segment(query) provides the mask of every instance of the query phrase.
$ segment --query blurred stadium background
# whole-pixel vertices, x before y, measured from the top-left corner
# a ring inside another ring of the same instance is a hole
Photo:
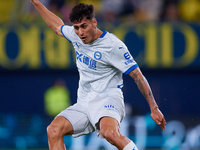
[[[147,103],[137,88],[133,80],[128,76],[124,76],[124,93],[127,115],[121,126],[121,132],[133,140],[138,146],[140,150],[200,150],[200,104],[199,100],[200,70],[200,2],[199,0],[40,0],[44,5],[53,12],[62,18],[66,24],[70,24],[68,17],[71,9],[76,2],[83,2],[95,5],[96,14],[99,24],[99,28],[116,34],[128,47],[150,84],[156,99],[167,120],[166,130],[162,131],[150,118],[149,109]],[[48,150],[46,128],[56,114],[66,107],[76,102],[76,92],[78,85],[78,74],[75,65],[75,61],[76,57],[73,51],[73,47],[63,38],[56,36],[44,22],[32,5],[29,0],[0,0],[0,150]],[[75,139],[70,136],[65,136],[66,147],[72,150],[98,150],[103,149],[110,150],[115,149],[103,140],[97,138],[95,133]]]

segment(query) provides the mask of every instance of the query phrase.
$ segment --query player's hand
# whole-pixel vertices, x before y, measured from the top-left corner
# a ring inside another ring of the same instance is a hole
[[[165,129],[166,121],[163,114],[162,113],[158,108],[153,108],[151,111],[151,116],[154,121],[159,125],[160,125],[161,129],[164,130]]]
[[[39,0],[30,0],[33,4],[39,2]]]

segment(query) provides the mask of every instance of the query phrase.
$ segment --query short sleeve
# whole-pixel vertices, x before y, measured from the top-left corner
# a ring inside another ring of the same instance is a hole
[[[121,43],[115,45],[112,50],[110,58],[110,60],[109,60],[112,65],[119,70],[125,74],[129,74],[131,71],[138,67],[138,65],[137,64],[128,50],[126,46],[123,42],[119,42]]]
[[[71,43],[74,33],[74,29],[73,26],[63,25],[62,24],[60,31],[61,29],[61,32],[66,39]]]

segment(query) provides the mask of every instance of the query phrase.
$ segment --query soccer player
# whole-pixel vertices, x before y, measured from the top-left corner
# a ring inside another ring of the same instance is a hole
[[[166,122],[163,115],[160,111],[147,81],[141,72],[137,64],[129,52],[125,44],[114,35],[106,31],[102,31],[97,28],[97,21],[95,18],[94,9],[92,5],[84,4],[80,3],[73,8],[70,14],[70,21],[72,22],[73,26],[64,25],[63,21],[57,16],[51,12],[38,1],[40,0],[31,0],[31,1],[49,27],[58,35],[63,37],[73,44],[76,54],[76,63],[80,76],[78,92],[77,103],[69,107],[56,116],[52,123],[47,127],[48,141],[50,150],[62,150],[66,149],[64,144],[63,137],[65,135],[70,135],[76,137],[96,131],[98,137],[107,139],[105,140],[117,147],[120,150],[136,150],[138,149],[134,143],[128,138],[121,134],[119,128],[121,122],[125,115],[123,95],[121,89],[123,85],[122,74],[127,74],[133,78],[139,89],[147,101],[150,107],[152,120],[153,119],[164,131]]]

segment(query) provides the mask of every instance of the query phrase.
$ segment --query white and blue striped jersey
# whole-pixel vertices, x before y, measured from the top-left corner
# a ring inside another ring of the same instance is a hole
[[[79,80],[78,97],[77,101],[90,101],[96,98],[104,96],[109,93],[121,94],[121,88],[123,87],[123,83],[122,74],[127,74],[139,66],[137,64],[129,52],[125,44],[114,35],[106,31],[104,31],[102,35],[95,41],[87,44],[84,44],[75,32],[73,26],[62,25],[61,30],[64,37],[70,41],[73,45],[76,53],[76,63],[79,73]]]

